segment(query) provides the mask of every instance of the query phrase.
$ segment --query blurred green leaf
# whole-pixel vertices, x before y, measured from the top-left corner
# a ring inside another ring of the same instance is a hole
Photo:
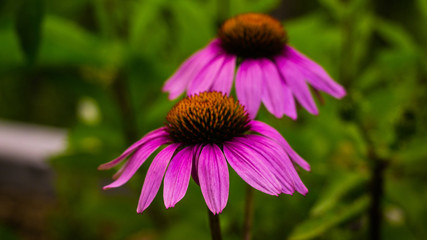
[[[337,19],[341,19],[344,17],[345,11],[345,5],[342,1],[336,0],[319,0],[319,1],[324,7],[328,8]]]
[[[405,146],[400,150],[397,153],[395,157],[399,160],[403,161],[403,163],[416,163],[419,161],[424,161],[427,157],[427,146],[426,148],[427,141],[427,137],[426,138],[425,136],[414,139]]]
[[[412,38],[405,29],[401,27],[398,23],[394,23],[383,19],[376,18],[375,25],[376,29],[381,36],[393,46],[397,48],[403,49],[407,51],[412,53],[416,53],[417,47]]]
[[[198,49],[206,45],[215,35],[215,25],[214,18],[196,2],[186,1],[174,1],[174,4],[171,4],[171,9],[174,13],[174,22],[176,30],[174,31],[174,35],[176,35],[176,39],[174,42],[174,47],[173,51],[177,52],[181,56],[188,56]]]
[[[335,174],[330,182],[324,190],[321,197],[313,207],[310,212],[312,216],[318,216],[323,215],[330,211],[340,203],[347,194],[351,194],[354,190],[365,184],[368,178],[359,172],[350,173],[352,172],[345,172],[343,173]]]
[[[41,39],[41,29],[44,11],[43,5],[43,0],[24,0],[16,13],[16,24],[15,26],[16,30],[22,50],[26,56],[28,62],[31,64],[35,61],[40,43]]]
[[[418,9],[422,14],[425,19],[427,19],[427,1],[423,0],[416,0],[416,5]]]
[[[152,32],[153,26],[150,25],[156,21],[160,12],[163,0],[161,1],[155,1],[151,0],[143,1],[140,0],[135,2],[132,10],[132,14],[130,18],[130,24],[129,43],[132,48],[139,48],[144,38],[150,38]]]
[[[267,12],[272,10],[276,7],[277,7],[280,2],[279,0],[232,0],[230,1],[224,1],[222,2],[227,3],[229,2],[230,15],[233,16],[237,14],[251,12]]]
[[[350,220],[358,216],[366,210],[369,205],[370,200],[368,196],[362,196],[350,204],[341,206],[337,208],[325,215],[318,218],[311,218],[297,226],[296,228],[289,237],[290,240],[298,240],[311,239],[319,236],[330,229]]]
[[[427,221],[427,209],[424,207],[427,200],[427,193],[426,188],[421,187],[425,182],[426,171],[425,160],[422,165],[418,164],[416,166],[419,171],[419,176],[414,176],[414,173],[409,172],[405,173],[405,170],[401,168],[397,169],[400,171],[396,177],[388,174],[385,183],[385,199],[390,202],[397,205],[403,209],[403,217],[402,221],[410,228],[417,239],[427,239],[427,231],[425,224]]]
[[[21,65],[25,62],[25,57],[20,48],[19,41],[12,26],[10,25],[0,29],[0,72],[7,71]]]
[[[342,21],[346,21],[350,18],[352,18],[363,15],[362,11],[366,9],[366,3],[369,1],[365,0],[354,0],[350,1],[330,0],[319,0],[320,3],[331,11],[331,12],[338,20]],[[357,24],[357,20],[353,22]]]
[[[118,41],[108,41],[93,34],[84,29],[75,23],[64,18],[47,15],[45,19],[43,33],[44,39],[40,50],[39,59],[40,64],[51,66],[72,65],[87,65],[97,67],[112,67],[116,68],[122,65],[125,57],[122,43]]]

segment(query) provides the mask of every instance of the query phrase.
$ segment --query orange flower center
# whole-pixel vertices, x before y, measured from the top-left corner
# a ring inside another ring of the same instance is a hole
[[[167,115],[166,120],[167,131],[174,142],[183,143],[188,145],[195,144],[200,144],[213,143],[220,144],[235,137],[243,135],[248,129],[249,118],[244,108],[239,102],[234,100],[233,97],[229,97],[218,92],[204,92],[199,94],[184,98],[173,107]]]
[[[236,16],[225,21],[219,30],[218,35],[221,40],[222,46],[227,52],[231,53],[243,58],[252,58],[271,57],[280,54],[284,47],[284,45],[287,41],[287,36],[283,27],[279,21],[265,14],[251,13],[247,13]]]

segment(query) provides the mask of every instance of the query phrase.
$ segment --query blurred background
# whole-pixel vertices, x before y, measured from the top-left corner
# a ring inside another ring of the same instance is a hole
[[[300,195],[273,197],[256,191],[253,230],[253,239],[427,239],[427,176],[426,172],[427,144],[427,91],[427,1],[370,0],[230,0],[79,0],[67,1],[33,0],[1,0],[0,5],[0,239],[210,239],[205,203],[198,186],[192,180],[185,198],[174,208],[165,210],[161,190],[145,214],[136,215],[136,207],[148,163],[123,187],[106,191],[100,188],[110,182],[115,170],[99,172],[97,166],[116,157],[130,144],[148,132],[162,125],[167,112],[173,104],[161,90],[162,84],[187,57],[207,44],[215,35],[219,24],[225,19],[238,13],[251,12],[269,13],[283,22],[292,45],[322,65],[349,93],[343,100],[336,100],[324,94],[319,102],[320,114],[314,117],[300,108],[298,122],[288,118],[276,119],[262,109],[259,118],[279,129],[296,151],[312,165],[312,172],[299,171],[309,191],[306,197]],[[243,227],[245,183],[231,170],[230,198],[224,211],[220,216],[224,239],[241,239]]]

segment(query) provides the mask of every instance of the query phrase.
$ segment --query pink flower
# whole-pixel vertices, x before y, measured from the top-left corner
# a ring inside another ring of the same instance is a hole
[[[298,118],[294,97],[310,114],[318,114],[318,109],[313,99],[308,84],[315,89],[325,92],[336,98],[342,98],[346,93],[343,87],[336,83],[326,72],[323,68],[287,44],[286,34],[280,22],[267,15],[254,13],[250,13],[237,16],[226,21],[219,30],[218,37],[211,42],[203,49],[193,55],[183,63],[180,67],[167,81],[163,87],[163,91],[169,92],[169,99],[175,99],[186,91],[188,96],[203,91],[218,91],[229,94],[232,88],[237,64],[237,72],[235,82],[235,89],[238,100],[246,107],[251,118],[255,118],[262,101],[267,110],[280,119],[284,114],[294,119]]]
[[[166,125],[149,133],[131,146],[121,155],[113,161],[101,165],[98,169],[109,169],[129,158],[116,174],[116,180],[103,189],[119,187],[126,183],[147,159],[151,155],[162,146],[166,146],[157,153],[148,170],[142,189],[137,209],[137,213],[141,213],[151,204],[159,189],[164,178],[163,198],[166,208],[173,207],[184,197],[191,177],[200,187],[208,208],[215,214],[221,213],[227,203],[229,191],[229,180],[228,163],[241,178],[255,189],[271,195],[292,194],[296,191],[304,195],[308,192],[301,180],[291,160],[309,171],[310,165],[296,153],[282,136],[272,127],[264,123],[250,119],[243,106],[232,98],[217,92],[206,92],[185,98],[176,104],[166,116]]]

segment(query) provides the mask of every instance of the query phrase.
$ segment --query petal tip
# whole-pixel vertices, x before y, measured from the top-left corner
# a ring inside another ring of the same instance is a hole
[[[337,94],[336,98],[337,96],[337,99],[341,99],[347,95],[347,93],[345,89],[341,89],[343,90],[338,94]]]
[[[308,190],[309,189],[306,188],[302,189],[298,190],[298,191],[301,195],[306,196],[308,194]]]
[[[297,121],[297,117],[298,118],[296,114],[294,115],[287,115],[288,117],[295,121],[296,119]]]
[[[100,170],[107,170],[111,168],[106,165],[107,164],[102,164],[100,165],[99,165],[97,169]]]
[[[175,204],[167,204],[169,205],[165,205],[166,209],[173,208],[175,207]]]

